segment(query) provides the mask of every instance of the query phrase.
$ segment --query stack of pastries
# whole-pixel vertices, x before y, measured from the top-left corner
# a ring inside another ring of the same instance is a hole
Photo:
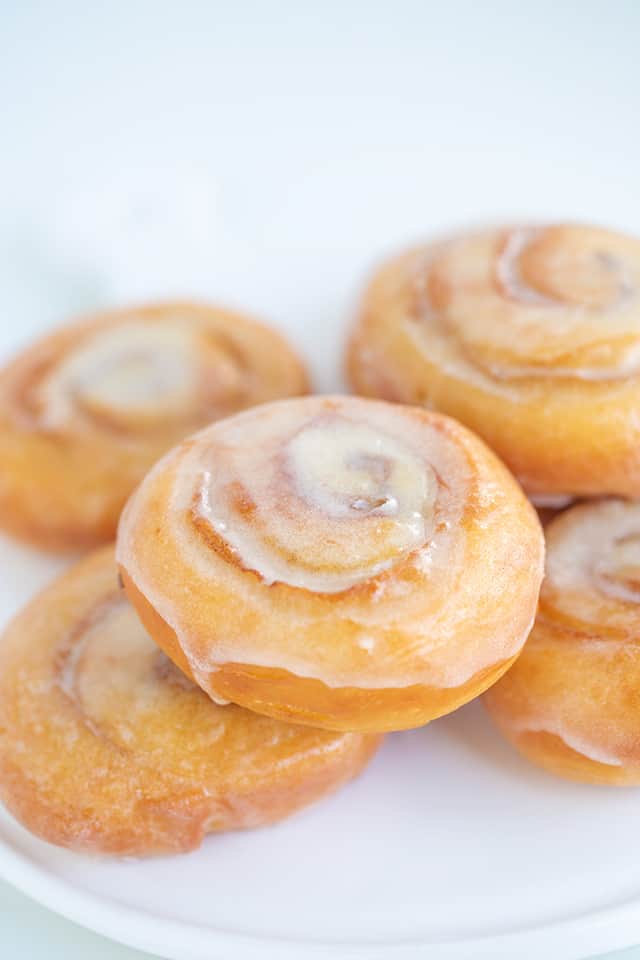
[[[357,396],[311,396],[305,367],[282,337],[252,318],[211,306],[176,302],[85,317],[18,355],[0,374],[0,523],[7,532],[47,549],[95,548],[19,613],[0,640],[0,799],[24,825],[50,842],[90,852],[142,855],[193,850],[208,833],[272,823],[339,787],[364,768],[385,733],[420,726],[481,695],[498,728],[524,755],[552,772],[591,783],[640,784],[640,507],[640,265],[640,241],[603,230],[575,225],[494,229],[447,237],[392,259],[378,270],[365,294],[347,349],[347,372]]]

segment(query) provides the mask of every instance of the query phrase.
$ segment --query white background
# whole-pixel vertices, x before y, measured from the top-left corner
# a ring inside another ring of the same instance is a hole
[[[587,219],[640,233],[640,5],[633,2],[440,3],[412,2],[258,2],[41,3],[6,0],[0,4],[0,344],[3,355],[79,309],[171,294],[208,296],[271,318],[306,352],[320,390],[339,386],[339,357],[345,329],[366,272],[386,251],[450,226],[499,219]],[[126,958],[134,954],[83,933],[0,886],[0,948],[8,946],[8,956]],[[9,612],[53,569],[53,564],[3,545],[1,601]]]

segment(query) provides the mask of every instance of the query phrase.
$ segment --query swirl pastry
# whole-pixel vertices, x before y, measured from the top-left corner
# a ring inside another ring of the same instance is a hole
[[[491,230],[469,234],[417,249],[384,264],[367,290],[346,360],[351,381],[361,394],[432,407],[455,417],[481,435],[515,473],[529,493],[547,495],[640,494],[640,257],[640,240],[597,228],[572,225]]]
[[[576,506],[559,516],[547,528],[547,565],[535,627],[514,667],[485,695],[485,703],[501,731],[530,760],[561,776],[586,782],[616,784],[640,784],[640,503],[612,499]]]
[[[260,402],[306,391],[307,381],[303,366],[281,336],[246,316],[208,306],[174,302],[104,313],[62,329],[31,346],[0,372],[0,525],[15,535],[51,549],[75,548],[113,539],[122,506],[139,481],[159,456],[186,435],[218,418]]]
[[[276,821],[338,787],[361,770],[378,745],[378,737],[315,730],[262,717],[238,707],[218,707],[171,663],[151,640],[118,586],[112,548],[103,548],[82,561],[40,595],[18,616],[0,642],[0,798],[23,824],[47,841],[85,851],[140,855],[186,851],[197,847],[208,833],[256,826]]]
[[[312,397],[269,404],[221,421],[182,443],[151,471],[126,506],[119,528],[117,555],[125,586],[149,632],[176,664],[214,698],[234,702],[268,715],[337,730],[383,731],[417,726],[454,709],[488,687],[514,661],[531,627],[542,573],[543,544],[538,518],[511,476],[481,441],[456,422],[423,410],[350,397]]]

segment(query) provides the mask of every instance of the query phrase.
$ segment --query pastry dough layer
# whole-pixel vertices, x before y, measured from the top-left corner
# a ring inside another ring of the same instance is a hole
[[[536,514],[513,479],[482,442],[453,420],[421,410],[349,397],[310,397],[266,405],[213,425],[177,447],[153,469],[128,504],[120,523],[117,554],[125,585],[149,631],[170,656],[213,697],[235,702],[267,714],[335,729],[382,730],[415,726],[455,708],[489,685],[518,654],[532,623],[542,571],[543,542]]]

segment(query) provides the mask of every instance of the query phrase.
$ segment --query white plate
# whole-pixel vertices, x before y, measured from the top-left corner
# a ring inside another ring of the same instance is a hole
[[[346,322],[366,270],[385,250],[471,220],[535,218],[589,219],[640,233],[638,5],[620,4],[615,16],[602,4],[571,5],[543,0],[518,7],[480,4],[325,0],[314,7],[291,0],[276,3],[112,3],[85,9],[23,1],[3,10],[0,115],[11,137],[0,155],[0,351],[3,355],[77,309],[153,296],[198,294],[254,310],[277,321],[311,360],[318,386],[335,389]],[[179,960],[274,960],[464,958],[569,960],[640,941],[640,793],[566,785],[528,767],[494,734],[478,704],[423,730],[391,737],[364,777],[332,799],[273,829],[209,839],[201,851],[183,858],[127,863],[88,859],[43,844],[0,814],[0,875],[49,907],[112,938]],[[0,542],[0,623],[61,565],[15,545]]]
[[[278,826],[253,832],[209,838],[201,850],[187,856],[123,862],[89,858],[54,848],[32,837],[4,813],[0,818],[0,874],[43,904],[75,921],[129,945],[180,960],[307,960],[342,957],[412,960],[416,958],[524,958],[570,960],[640,940],[640,886],[637,831],[639,792],[566,785],[530,768],[494,735],[480,705],[474,704],[426,729],[391,736],[366,773],[340,794]]]

